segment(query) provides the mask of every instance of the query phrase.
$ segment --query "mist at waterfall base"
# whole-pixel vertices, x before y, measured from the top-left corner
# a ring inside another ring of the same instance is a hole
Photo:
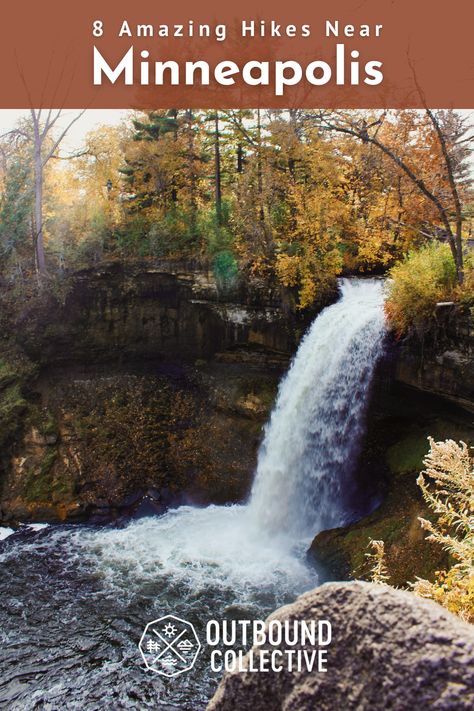
[[[169,681],[143,669],[136,644],[146,623],[165,614],[175,614],[193,622],[201,639],[208,619],[264,619],[271,610],[317,584],[316,572],[305,564],[306,546],[318,531],[344,523],[351,515],[347,494],[363,429],[368,390],[376,362],[384,346],[383,283],[376,280],[342,280],[340,300],[318,316],[303,339],[292,364],[279,389],[276,405],[266,429],[251,495],[246,505],[197,507],[184,506],[162,515],[133,521],[125,527],[57,526],[14,534],[0,544],[2,571],[0,705],[15,711],[34,709],[190,709],[203,709],[218,680],[209,670],[206,650],[192,671]]]

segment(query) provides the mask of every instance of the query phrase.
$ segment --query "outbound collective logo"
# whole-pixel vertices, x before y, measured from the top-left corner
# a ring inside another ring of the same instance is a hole
[[[266,622],[259,620],[210,620],[206,626],[206,642],[210,649],[210,667],[212,672],[219,673],[225,671],[256,672],[281,671],[299,672],[303,670],[327,672],[327,656],[332,637],[332,626],[328,620],[284,620],[274,619]],[[139,648],[147,668],[159,674],[169,677],[174,677],[192,668],[201,649],[201,645],[192,624],[173,615],[167,615],[147,624],[140,641]],[[243,650],[249,646],[253,648],[248,652]]]
[[[201,649],[201,645],[193,625],[186,621],[173,615],[166,615],[147,624],[145,628],[139,643],[139,648],[147,669],[166,677],[175,677],[192,668]]]

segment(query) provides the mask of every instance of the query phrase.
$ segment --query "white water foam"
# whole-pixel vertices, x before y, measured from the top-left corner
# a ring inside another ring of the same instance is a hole
[[[235,505],[231,506],[210,506],[202,509],[186,506],[171,511],[160,517],[145,518],[132,523],[124,529],[110,529],[100,532],[84,532],[76,539],[79,546],[86,546],[89,554],[97,556],[101,574],[111,586],[138,585],[161,578],[182,585],[198,594],[210,586],[219,590],[232,589],[242,599],[263,587],[270,589],[281,588],[304,589],[314,577],[295,550],[286,545],[286,539],[265,535],[249,515],[248,507]]]
[[[7,527],[0,527],[0,541],[5,539],[11,535],[15,533],[15,530]]]

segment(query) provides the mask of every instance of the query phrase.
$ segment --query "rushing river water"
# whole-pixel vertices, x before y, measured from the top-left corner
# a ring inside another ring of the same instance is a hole
[[[168,680],[145,670],[136,644],[147,621],[172,613],[193,623],[201,639],[208,619],[261,619],[278,606],[317,584],[316,573],[305,564],[305,551],[311,538],[319,531],[343,523],[351,514],[347,494],[363,426],[367,394],[375,364],[383,348],[384,328],[382,283],[370,280],[343,282],[341,300],[324,310],[309,329],[282,384],[260,453],[253,491],[246,505],[201,508],[181,507],[158,517],[141,519],[123,527],[53,526],[39,530],[24,529],[0,542],[1,582],[1,632],[0,707],[18,711],[37,709],[85,711],[100,709],[203,709],[219,678],[209,670],[208,652],[204,650],[192,671]]]

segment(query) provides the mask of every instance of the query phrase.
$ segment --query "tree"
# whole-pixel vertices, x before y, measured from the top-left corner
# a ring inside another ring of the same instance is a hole
[[[44,170],[70,129],[84,113],[85,109],[80,112],[72,119],[60,133],[57,139],[52,138],[52,132],[62,114],[62,110],[53,111],[49,109],[43,121],[43,109],[35,109],[31,108],[30,112],[33,128],[33,141],[35,212],[35,240],[36,262],[39,273],[43,276],[46,272],[43,230]]]
[[[215,180],[215,206],[217,225],[222,226],[222,188],[221,165],[220,136],[219,121],[219,113],[216,109],[214,116],[214,158]]]
[[[23,136],[10,134],[4,141],[1,147],[2,160],[1,177],[0,212],[0,259],[3,264],[14,261],[16,268],[22,273],[25,258],[31,263],[31,223],[33,199],[33,178],[30,146]]]
[[[341,240],[347,220],[348,210],[342,189],[341,163],[329,142],[322,139],[316,130],[312,129],[306,136],[307,143],[302,144],[300,152],[292,142],[289,146],[295,164],[284,155],[283,160],[288,166],[285,176],[286,189],[283,197],[289,206],[288,226],[279,232],[277,240],[276,272],[283,286],[298,288],[298,308],[305,308],[316,303],[322,303],[335,288],[336,278],[342,269]]]
[[[456,131],[449,130],[449,123],[453,124],[453,112],[436,111],[426,108],[425,117],[431,125],[437,144],[431,144],[437,149],[438,167],[435,177],[442,175],[441,186],[432,181],[422,165],[414,163],[400,154],[384,137],[383,129],[389,118],[389,112],[383,111],[377,116],[368,118],[365,114],[343,111],[321,111],[315,114],[309,114],[308,118],[324,129],[337,132],[357,138],[365,144],[370,144],[380,149],[435,207],[453,256],[459,284],[463,282],[463,251],[462,240],[463,214],[459,183],[456,179],[456,174],[461,168],[462,163],[460,147],[463,143],[472,139],[465,137],[467,128],[456,121]]]

